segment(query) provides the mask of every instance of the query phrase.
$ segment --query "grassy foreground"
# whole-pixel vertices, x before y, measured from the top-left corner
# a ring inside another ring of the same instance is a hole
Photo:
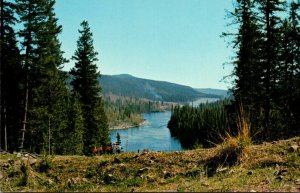
[[[0,172],[1,192],[14,191],[14,192],[27,191],[83,191],[87,192],[114,191],[170,191],[174,192],[193,191],[268,191],[300,192],[300,157],[299,153],[300,137],[296,137],[288,140],[277,141],[270,143],[264,143],[260,145],[251,145],[246,148],[242,156],[233,161],[232,158],[217,155],[219,151],[218,147],[209,149],[200,149],[176,152],[154,152],[132,153],[124,153],[116,155],[108,155],[88,157],[82,156],[71,156],[33,157],[29,155],[18,157],[14,154],[1,153],[0,166]]]

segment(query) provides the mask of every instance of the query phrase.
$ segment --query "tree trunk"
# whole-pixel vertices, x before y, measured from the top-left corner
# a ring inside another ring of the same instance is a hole
[[[25,95],[25,102],[24,113],[23,126],[21,130],[20,147],[19,146],[20,151],[22,151],[24,147],[25,136],[27,120],[28,104],[28,103],[29,87],[28,89],[29,85],[29,80],[28,71],[26,77]]]

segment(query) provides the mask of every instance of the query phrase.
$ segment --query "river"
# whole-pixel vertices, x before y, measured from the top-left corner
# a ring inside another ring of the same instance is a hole
[[[171,115],[171,111],[165,111],[167,112],[147,113],[142,114],[146,120],[146,124],[139,127],[132,128],[126,129],[110,130],[110,137],[112,142],[116,142],[116,136],[118,131],[121,137],[121,144],[125,153],[127,151],[132,152],[143,151],[144,149],[148,149],[154,151],[178,151],[183,149],[179,141],[175,138],[171,137],[169,129],[167,128],[167,124],[170,119]]]

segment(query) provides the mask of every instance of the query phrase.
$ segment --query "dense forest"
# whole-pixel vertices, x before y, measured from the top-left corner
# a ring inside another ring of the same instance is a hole
[[[224,102],[208,105],[202,105],[197,108],[193,108],[185,106],[175,108],[169,123],[169,127],[173,135],[179,138],[185,146],[192,147],[196,145],[211,146],[221,140],[220,135],[229,132],[233,134],[237,132],[237,117],[241,114],[240,109],[243,109],[245,118],[250,120],[251,128],[251,135],[254,142],[258,142],[286,138],[300,134],[300,110],[299,106],[300,96],[300,4],[299,0],[295,1],[267,0],[235,0],[235,9],[227,14],[230,21],[229,26],[238,29],[237,32],[232,31],[224,32],[222,36],[231,42],[235,54],[233,58],[229,63],[233,65],[234,69],[231,75],[234,79],[232,91],[234,97],[229,104]]]
[[[62,30],[54,13],[55,0],[17,0],[13,1],[1,0],[1,7],[1,149],[12,151],[26,151],[51,154],[89,154],[92,146],[104,145],[110,142],[108,131],[107,118],[104,109],[104,104],[100,94],[101,90],[98,80],[99,72],[95,63],[98,59],[93,46],[93,35],[87,21],[82,22],[76,49],[72,58],[75,62],[75,66],[71,69],[70,73],[73,77],[70,88],[66,84],[67,74],[61,70],[64,63],[69,62],[64,57],[58,37]]]

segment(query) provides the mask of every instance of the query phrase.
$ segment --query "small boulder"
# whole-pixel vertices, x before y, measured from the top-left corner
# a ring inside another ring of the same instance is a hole
[[[252,175],[253,173],[253,171],[249,171],[248,170],[247,175]]]
[[[138,170],[139,175],[140,174],[144,173],[144,172],[149,170],[149,168],[145,167]]]
[[[54,183],[50,178],[49,180],[48,178],[47,183],[50,185],[54,184]]]
[[[117,164],[121,163],[121,160],[116,157],[115,156],[113,163],[117,163]]]
[[[299,150],[299,146],[295,144],[293,145],[291,145],[291,147],[289,149],[290,152],[297,152]]]
[[[0,181],[3,177],[4,179],[4,177],[0,171]]]
[[[8,159],[8,163],[11,165],[15,164],[14,163],[14,160],[10,159]]]
[[[175,175],[170,172],[164,171],[163,170],[164,178],[165,179],[170,178],[174,176]]]

